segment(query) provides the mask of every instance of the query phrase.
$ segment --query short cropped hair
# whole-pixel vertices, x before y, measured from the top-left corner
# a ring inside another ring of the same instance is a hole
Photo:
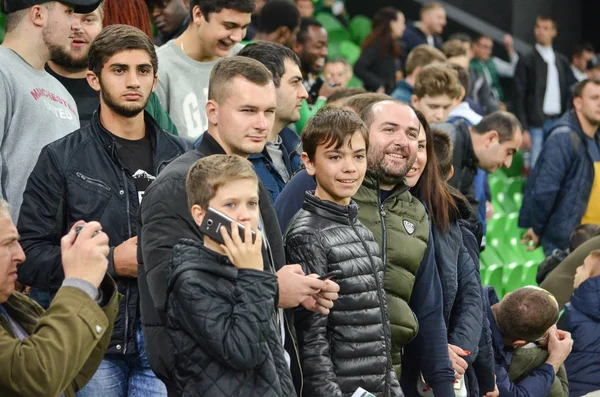
[[[312,162],[318,146],[323,145],[328,148],[334,146],[337,150],[343,145],[346,138],[351,137],[354,133],[359,132],[365,140],[366,149],[368,149],[369,142],[367,126],[365,124],[357,114],[347,109],[330,107],[326,107],[317,112],[307,123],[302,132],[302,144],[303,150]]]
[[[300,66],[300,61],[296,53],[289,48],[280,44],[269,42],[257,42],[246,45],[237,55],[257,60],[263,64],[271,72],[275,86],[279,87],[281,83],[281,79],[285,71],[285,60],[287,59],[299,66]]]
[[[458,40],[448,40],[442,45],[441,50],[444,55],[449,58],[460,56],[464,56],[468,55],[465,47],[462,41]]]
[[[229,89],[231,84],[236,77],[241,77],[255,84],[263,87],[273,82],[273,78],[271,73],[266,66],[257,60],[241,56],[234,56],[221,59],[214,67],[211,72],[209,83],[208,99],[221,103],[230,96]]]
[[[417,76],[414,88],[414,95],[421,99],[426,96],[433,97],[437,97],[443,95],[448,95],[450,98],[455,99],[459,98],[461,94],[460,84],[456,73],[449,65],[441,64],[433,64],[424,67]]]
[[[538,21],[548,21],[552,22],[555,28],[557,28],[557,23],[555,18],[549,15],[538,15],[536,18],[536,25]]]
[[[141,50],[146,52],[150,57],[154,75],[158,73],[158,59],[156,53],[154,44],[151,38],[141,30],[132,26],[120,24],[116,24],[104,28],[91,44],[88,53],[88,67],[96,76],[100,78],[102,70],[108,60],[117,53],[130,50]]]
[[[600,79],[585,79],[575,84],[574,88],[573,89],[573,97],[576,98],[582,98],[582,95],[585,88],[588,84],[600,85]]]
[[[437,160],[439,174],[445,181],[450,174],[453,163],[453,143],[448,133],[440,128],[432,127],[433,145],[435,156]]]
[[[406,61],[405,70],[407,76],[413,75],[414,70],[418,67],[422,67],[426,66],[435,62],[445,62],[447,59],[445,55],[439,50],[435,48],[425,44],[416,47],[409,53]]]
[[[344,103],[343,106],[351,109],[355,111],[358,115],[362,115],[364,109],[373,104],[379,102],[387,100],[392,100],[393,98],[387,94],[381,93],[362,93],[348,98]],[[367,122],[367,126],[371,126],[369,125],[372,124]]]
[[[199,6],[200,9],[204,18],[208,21],[211,13],[220,13],[224,9],[231,9],[243,13],[253,13],[255,6],[255,0],[190,0],[189,3],[190,12],[193,19],[193,10],[195,6]]]
[[[458,32],[453,34],[448,38],[449,41],[453,40],[457,40],[463,43],[469,43],[469,44],[473,42],[471,36],[466,33],[462,32]]]
[[[597,235],[599,230],[600,230],[600,226],[595,224],[582,224],[577,227],[570,237],[569,243],[569,247],[572,252],[581,245],[591,238]]]
[[[5,27],[6,33],[10,33],[18,27],[21,22],[27,15],[30,7],[12,12],[7,14],[5,20]],[[38,5],[44,6],[50,13],[54,7],[56,3],[53,1],[49,1]],[[4,0],[0,0],[2,7],[0,7],[0,11],[6,10],[6,6]]]
[[[300,13],[296,5],[289,0],[271,0],[266,2],[263,8],[261,9],[258,21],[257,32],[264,33],[273,33],[280,27],[287,27],[292,32],[299,26],[300,20]]]
[[[595,51],[594,47],[591,43],[587,42],[585,42],[575,46],[572,52],[571,58],[581,56],[584,52],[588,52],[595,53]]]
[[[437,2],[431,2],[424,4],[420,9],[419,15],[420,15],[421,18],[427,12],[437,8],[444,8],[443,5]]]
[[[480,134],[484,134],[493,130],[498,132],[499,136],[499,143],[503,143],[512,139],[517,129],[522,130],[522,125],[514,114],[504,111],[496,111],[483,117],[479,124],[472,127],[473,131]]]
[[[193,164],[187,174],[186,181],[186,188],[189,208],[195,205],[199,205],[203,209],[207,209],[210,201],[216,194],[218,189],[229,183],[243,179],[259,180],[250,161],[242,157],[235,155],[230,155],[218,154],[204,157]]]
[[[470,78],[468,70],[458,65],[454,64],[450,64],[450,66],[457,74],[458,80],[461,85],[465,91],[465,96],[468,95],[470,87]]]
[[[309,28],[313,26],[315,27],[322,28],[323,26],[319,21],[311,17],[302,17],[300,24],[300,29],[297,35],[296,40],[298,44],[304,44],[307,38]]]
[[[351,88],[343,88],[337,91],[330,96],[327,101],[329,105],[337,101],[346,100],[356,95],[363,94],[367,92],[364,88],[360,87],[353,87]],[[344,101],[344,105],[347,103]]]
[[[496,313],[497,326],[503,337],[511,341],[522,339],[528,342],[532,342],[543,336],[551,326],[555,324],[558,319],[559,312],[558,305],[555,298],[549,292],[538,287],[531,287],[526,287],[520,288],[507,295],[501,302],[499,308]]]

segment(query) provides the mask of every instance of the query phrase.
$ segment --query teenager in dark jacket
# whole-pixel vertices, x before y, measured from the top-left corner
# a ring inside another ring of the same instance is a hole
[[[121,301],[110,344],[99,370],[79,395],[94,396],[102,392],[116,393],[121,390],[158,395],[166,395],[165,387],[150,369],[145,354],[139,312],[136,214],[146,190],[164,163],[171,161],[191,149],[191,144],[162,130],[144,108],[156,83],[158,65],[153,43],[142,31],[127,25],[112,25],[103,30],[91,45],[89,52],[91,75],[88,71],[88,82],[100,94],[100,108],[94,113],[90,124],[45,147],[28,181],[18,225],[21,241],[28,258],[19,268],[20,283],[41,288],[55,294],[65,277],[61,267],[60,236],[66,233],[77,220],[99,221],[110,240],[108,274],[116,280],[119,291],[125,297]],[[113,367],[123,367],[127,370],[115,372],[113,376],[105,376],[107,371],[114,372]]]
[[[598,97],[600,93],[600,80],[585,80],[575,85],[573,103],[574,109],[566,113],[552,129],[543,148],[538,161],[539,166],[534,167],[525,187],[524,199],[519,216],[519,226],[528,229],[524,237],[524,242],[532,242],[534,248],[541,244],[547,256],[556,248],[564,250],[569,247],[569,239],[576,227],[583,223],[600,224],[600,187],[600,172],[596,172],[600,165],[600,115],[598,111]]]
[[[350,198],[356,193],[365,175],[367,164],[368,131],[363,121],[354,113],[348,110],[331,108],[322,110],[309,121],[302,134],[303,151],[302,155],[308,174],[316,178],[317,186],[315,192],[307,192],[303,207],[291,223],[285,235],[287,260],[302,264],[306,273],[327,274],[336,270],[339,274],[334,278],[340,286],[339,300],[328,316],[300,309],[296,314],[296,325],[304,376],[304,392],[311,397],[349,397],[360,387],[377,396],[403,396],[396,374],[392,368],[389,321],[383,279],[384,267],[375,237],[358,219],[358,205]]]
[[[174,365],[169,339],[166,334],[166,290],[165,275],[173,248],[181,238],[200,239],[202,235],[187,209],[187,195],[185,191],[185,179],[191,165],[201,158],[215,154],[237,154],[245,157],[263,150],[267,134],[273,123],[273,110],[276,106],[276,94],[271,74],[265,66],[258,61],[244,57],[230,57],[222,60],[214,67],[211,74],[207,109],[209,128],[197,150],[190,151],[167,166],[147,191],[139,213],[140,232],[138,256],[140,260],[139,278],[141,310],[149,360],[155,373],[168,382],[170,378],[169,371]],[[294,308],[301,303],[315,310],[323,310],[322,305],[315,305],[312,297],[317,293],[337,284],[327,283],[304,275],[299,265],[286,265],[281,232],[267,190],[259,183],[259,204],[266,245],[263,257],[265,270],[276,269],[279,288],[275,305],[283,309]],[[291,367],[298,393],[302,388],[293,321],[293,313],[289,310],[284,310],[285,347],[291,358]],[[329,298],[336,299],[334,292]]]
[[[565,311],[559,323],[563,329],[571,333],[574,341],[573,350],[565,362],[569,384],[570,397],[579,397],[593,391],[600,390],[600,379],[598,375],[600,371],[600,250],[594,250],[587,256],[582,265],[578,267],[575,275],[574,286],[575,290],[570,301],[565,307]]]
[[[402,49],[398,40],[402,35],[405,29],[405,18],[403,13],[391,7],[387,7],[378,11],[373,18],[373,29],[370,35],[366,38],[361,47],[362,51],[359,58],[354,66],[354,74],[361,79],[368,91],[372,91],[383,92],[389,94],[396,88],[396,72],[400,70],[403,56]]]
[[[175,366],[172,370],[176,387],[172,394],[180,396],[243,397],[289,397],[295,393],[281,338],[281,323],[283,318],[275,304],[278,291],[275,269],[265,270],[262,256],[263,240],[259,225],[260,219],[258,179],[249,161],[239,156],[213,155],[197,161],[191,168],[187,176],[186,187],[191,215],[199,228],[205,218],[212,215],[207,210],[213,209],[231,218],[231,224],[217,228],[218,220],[213,220],[212,229],[221,239],[213,237],[207,232],[200,241],[183,239],[174,248],[167,275],[168,286],[167,295],[168,333],[174,349]],[[238,223],[245,227],[243,235],[238,229]]]

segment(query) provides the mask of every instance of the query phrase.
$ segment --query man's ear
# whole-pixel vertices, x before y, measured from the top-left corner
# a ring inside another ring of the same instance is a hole
[[[152,92],[155,92],[158,81],[158,75],[157,72],[154,76],[152,90]]]
[[[284,45],[288,42],[291,35],[291,32],[288,26],[281,26],[277,28],[275,32],[276,34],[275,42],[279,44]]]
[[[486,148],[488,148],[494,144],[499,142],[499,135],[497,131],[496,130],[492,130],[485,133],[485,137],[484,142]]]
[[[521,347],[527,344],[528,342],[524,340],[519,339],[512,342],[512,347],[515,348]]]
[[[88,83],[91,88],[98,92],[102,91],[101,90],[99,79],[99,77],[93,72],[89,70],[87,71],[86,78]]]
[[[308,154],[304,151],[301,155],[302,162],[304,163],[307,172],[310,176],[314,176],[315,174],[315,169],[314,164],[309,158]]]
[[[215,100],[212,99],[207,102],[206,107],[206,112],[209,123],[214,125],[218,125],[219,113],[219,109],[218,105]]]
[[[581,111],[582,105],[582,98],[578,97],[575,97],[573,100],[573,107],[574,107],[576,111]]]
[[[416,95],[412,94],[414,95],[411,95],[411,102],[413,105],[417,105],[418,107],[419,99]]]
[[[49,12],[47,8],[42,5],[33,5],[29,10],[29,17],[31,21],[35,26],[39,27],[43,27],[46,22],[47,22],[48,18],[48,14]]]
[[[452,164],[451,167],[447,177],[446,181],[448,181],[453,177],[455,170],[454,171],[454,167]]]
[[[191,213],[192,217],[197,225],[199,226],[201,225],[205,215],[205,211],[198,205],[196,204],[191,207]]]
[[[199,25],[203,23],[206,19],[203,14],[200,8],[200,6],[196,5],[195,5],[192,10],[192,22]]]

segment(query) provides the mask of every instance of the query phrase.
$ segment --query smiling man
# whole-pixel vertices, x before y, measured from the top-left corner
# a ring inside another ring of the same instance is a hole
[[[155,38],[155,44],[160,46],[175,38],[179,37],[188,27],[190,23],[190,14],[188,2],[185,0],[146,0],[147,5],[154,25],[159,30]]]
[[[123,295],[111,340],[100,367],[86,387],[79,392],[78,397],[145,395],[143,396],[166,396],[166,389],[150,369],[144,350],[139,311],[136,215],[145,191],[157,174],[159,166],[184,153],[191,146],[179,138],[164,132],[144,109],[156,84],[158,64],[153,41],[139,29],[126,25],[112,25],[103,30],[90,46],[87,78],[90,86],[100,94],[100,110],[93,115],[90,124],[45,147],[42,151],[25,189],[18,225],[22,245],[29,258],[19,267],[19,277],[22,283],[48,290],[54,294],[63,281],[64,275],[61,268],[61,255],[58,242],[77,220],[100,221],[110,241],[110,251],[108,255],[108,272],[116,281],[119,290]]]
[[[191,23],[185,32],[178,38],[170,41],[159,49],[157,53],[162,66],[160,71],[157,92],[161,102],[173,120],[180,135],[189,138],[198,138],[209,126],[205,106],[208,100],[208,86],[211,70],[220,58],[237,54],[242,47],[239,43],[245,35],[251,20],[251,14],[255,7],[255,0],[190,0]]]

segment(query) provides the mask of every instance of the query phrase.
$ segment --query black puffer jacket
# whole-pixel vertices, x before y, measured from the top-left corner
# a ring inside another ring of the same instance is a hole
[[[98,110],[93,116],[90,124],[44,147],[30,176],[24,194],[18,225],[22,245],[28,259],[18,268],[20,283],[56,292],[65,278],[61,262],[60,238],[70,230],[75,221],[99,221],[109,238],[110,247],[108,273],[115,279],[119,292],[125,296],[121,301],[110,344],[107,353],[112,354],[137,353],[136,334],[139,316],[138,279],[119,276],[115,273],[113,259],[114,248],[137,234],[136,217],[139,201],[134,179],[119,160],[114,139],[100,123]],[[154,171],[156,175],[162,164],[176,158],[191,148],[191,143],[161,130],[153,118],[145,113],[146,132],[151,142]]]
[[[393,368],[390,353],[390,333],[383,279],[384,266],[379,253],[379,247],[373,235],[358,219],[358,205],[353,202],[348,206],[340,206],[328,201],[323,201],[307,192],[303,208],[292,221],[286,233],[286,256],[289,263],[300,263],[307,274],[312,273],[323,274],[340,269],[343,275],[334,280],[340,285],[339,298],[328,316],[299,309],[296,315],[296,327],[304,373],[304,395],[312,397],[339,397],[352,395],[357,388],[361,387],[377,396],[403,396]]]
[[[294,397],[295,392],[280,336],[280,323],[275,302],[278,292],[277,277],[272,272],[235,268],[227,258],[204,247],[201,243],[190,240],[183,240],[175,247],[167,276],[168,284],[167,296],[168,332],[174,351],[174,371],[175,395],[182,396],[233,397]]]

